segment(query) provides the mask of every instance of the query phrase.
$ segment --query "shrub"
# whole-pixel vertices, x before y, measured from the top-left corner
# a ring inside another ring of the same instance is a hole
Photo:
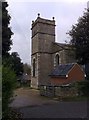
[[[13,94],[13,90],[15,89],[16,85],[16,76],[13,70],[9,67],[3,66],[2,69],[2,117],[5,118],[3,119],[8,118],[9,108],[8,106],[10,102],[10,98],[11,98]]]
[[[85,81],[77,82],[76,84],[77,90],[78,88],[79,95],[88,96],[89,96],[89,80],[83,80]]]

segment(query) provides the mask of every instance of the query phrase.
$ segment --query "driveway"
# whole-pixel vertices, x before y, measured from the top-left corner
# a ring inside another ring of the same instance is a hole
[[[18,108],[19,111],[23,114],[23,118],[86,118],[87,116],[87,103],[86,101],[80,102],[63,102],[52,100],[46,97],[41,96],[39,95],[39,91],[37,90],[26,88],[20,88],[15,91],[15,98],[14,96],[15,100],[11,104],[10,106],[14,108]]]

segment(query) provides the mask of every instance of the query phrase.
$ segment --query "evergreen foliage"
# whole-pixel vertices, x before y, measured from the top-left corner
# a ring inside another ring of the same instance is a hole
[[[23,65],[24,73],[28,73],[26,74],[31,75],[31,66],[28,64],[26,63]]]
[[[71,36],[71,40],[70,43],[75,47],[76,55],[77,62],[80,64],[85,65],[85,70],[87,77],[86,75],[87,80],[86,81],[82,81],[77,83],[77,87],[78,91],[80,91],[81,94],[85,96],[89,95],[89,80],[88,82],[89,78],[89,9],[86,9],[86,10],[83,15],[83,16],[78,19],[78,23],[72,26],[72,30],[70,30],[68,34]]]
[[[85,96],[89,97],[89,80],[87,80],[85,81],[77,82],[76,85],[75,85],[78,91],[80,96]]]
[[[6,2],[2,2],[2,61],[3,59],[2,64],[2,119],[5,120],[12,120],[21,119],[17,117],[19,117],[19,115],[16,111],[12,112],[13,111],[9,108],[9,104],[11,101],[11,97],[13,97],[13,91],[16,87],[16,82],[18,74],[23,71],[22,68],[22,67],[21,64],[22,66],[21,59],[18,57],[20,56],[16,53],[12,53],[10,56],[9,50],[10,51],[12,43],[11,36],[12,34],[13,36],[13,32],[12,32],[10,27],[9,26],[11,17],[10,16],[8,13],[7,9],[6,8],[8,7],[8,3]]]
[[[87,9],[84,13],[82,17],[79,18],[78,23],[72,26],[72,30],[70,31],[69,32],[70,37],[71,35],[71,39],[70,43],[75,46],[76,50],[76,58],[78,61],[78,63],[83,64],[89,63],[89,9]]]
[[[15,89],[16,81],[16,76],[13,70],[9,67],[3,66],[2,69],[3,74],[2,75],[2,115],[3,119],[10,117],[9,116],[8,111],[9,113],[9,107],[8,106],[10,102],[10,98],[11,98],[13,94],[13,90]]]
[[[11,48],[12,43],[11,36],[12,34],[13,36],[13,32],[12,32],[10,27],[9,26],[11,17],[10,17],[6,8],[8,7],[8,6],[7,2],[2,2],[2,57],[7,56],[10,54],[8,53]]]
[[[12,66],[12,68],[15,72],[17,76],[19,76],[23,74],[23,63],[22,63],[20,58],[17,52],[13,52],[10,57],[10,61]]]

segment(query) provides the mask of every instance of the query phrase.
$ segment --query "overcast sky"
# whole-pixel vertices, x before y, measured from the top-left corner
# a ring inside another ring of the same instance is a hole
[[[54,3],[53,1],[47,2],[41,2],[37,2],[33,0],[33,2],[32,2],[28,0],[19,0],[17,3],[16,0],[7,0],[9,4],[8,10],[10,15],[11,15],[11,23],[10,25],[12,30],[14,34],[12,37],[13,42],[13,46],[12,47],[11,52],[18,52],[19,55],[22,60],[22,62],[30,64],[31,58],[31,24],[33,19],[34,21],[37,17],[37,14],[40,13],[40,17],[50,19],[52,19],[52,17],[55,17],[56,25],[56,42],[65,42],[65,40],[69,41],[70,39],[68,35],[65,34],[70,30],[71,30],[71,26],[77,22],[78,18],[82,16],[84,11],[85,11],[85,8],[87,8],[87,0],[63,0],[59,2],[56,0],[55,1]]]

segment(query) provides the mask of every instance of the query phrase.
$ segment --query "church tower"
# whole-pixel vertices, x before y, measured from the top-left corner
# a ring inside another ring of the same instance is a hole
[[[36,20],[34,21],[32,21],[32,29],[31,27],[32,33],[32,47],[31,64],[32,68],[31,69],[31,87],[36,88],[37,88],[41,85],[45,85],[49,84],[49,75],[51,71],[53,68],[53,64],[54,60],[53,62],[52,47],[52,43],[55,42],[55,21],[53,16],[53,19],[51,20],[40,18],[40,14],[38,14],[38,16]]]

